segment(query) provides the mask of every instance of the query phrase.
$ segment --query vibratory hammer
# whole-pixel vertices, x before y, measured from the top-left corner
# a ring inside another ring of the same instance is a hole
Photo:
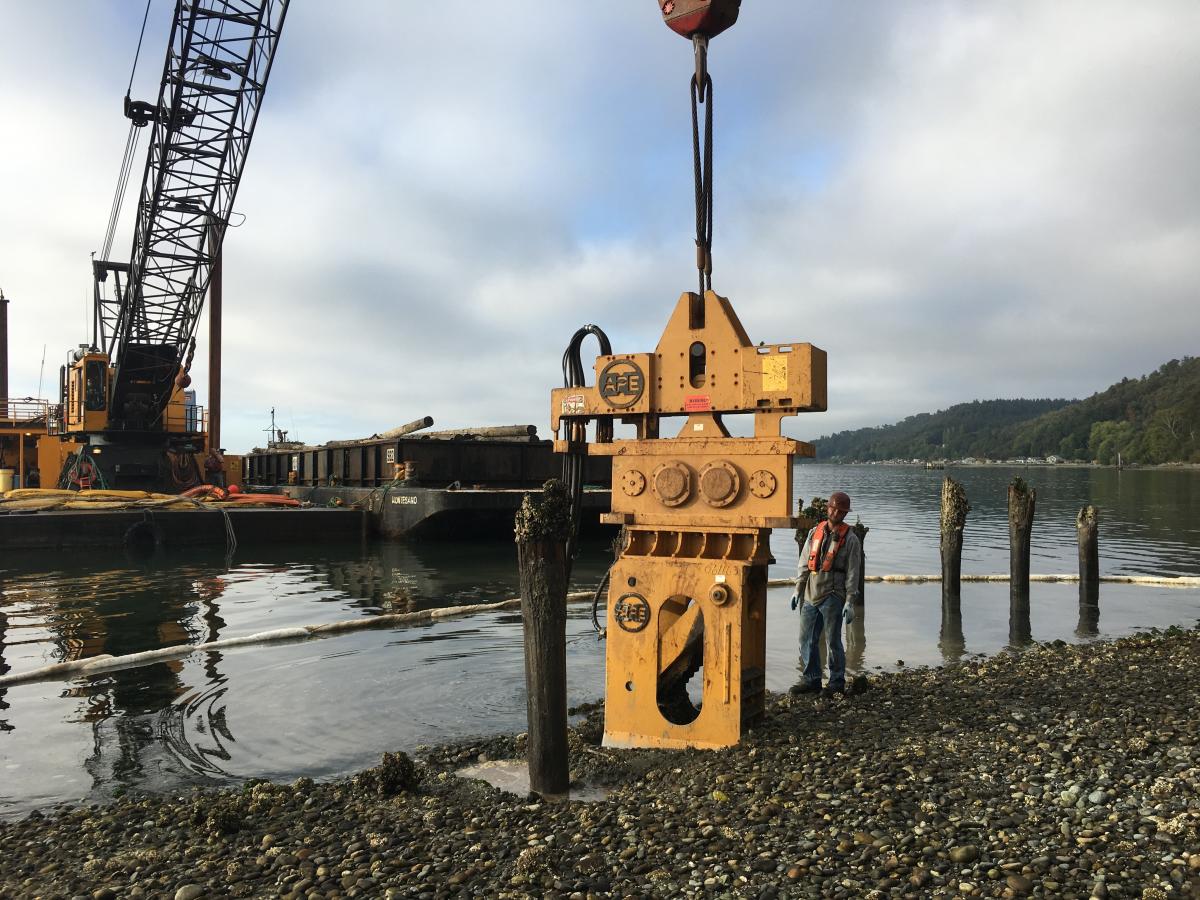
[[[612,456],[612,511],[601,516],[602,522],[624,526],[624,546],[610,573],[606,638],[605,746],[718,748],[739,743],[743,729],[764,714],[766,597],[770,529],[798,526],[791,514],[792,462],[796,456],[814,456],[812,445],[781,436],[781,419],[794,413],[826,410],[826,354],[809,343],[753,345],[728,300],[708,291],[682,294],[654,352],[597,356],[593,386],[554,389],[551,402],[552,428],[565,425],[568,439],[554,442],[557,452],[578,454],[586,422],[597,420],[597,442],[586,444],[587,454]],[[730,414],[751,414],[754,421],[754,437],[731,437],[722,420]],[[677,436],[660,437],[660,421],[677,416],[688,417]],[[614,420],[636,427],[635,439],[612,439]],[[698,704],[688,693],[688,681],[703,673]]]

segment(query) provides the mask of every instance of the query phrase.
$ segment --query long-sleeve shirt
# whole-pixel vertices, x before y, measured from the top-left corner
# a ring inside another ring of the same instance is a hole
[[[863,558],[861,543],[853,529],[849,530],[834,559],[833,568],[830,572],[809,572],[808,560],[812,550],[812,543],[816,528],[812,528],[801,550],[795,591],[805,602],[818,603],[830,594],[836,594],[844,600],[860,602],[859,584]]]

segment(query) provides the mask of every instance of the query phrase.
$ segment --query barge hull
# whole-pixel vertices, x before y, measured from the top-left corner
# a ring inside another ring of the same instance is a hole
[[[4,550],[48,550],[55,551],[123,547],[131,550],[148,551],[188,546],[222,547],[228,543],[227,522],[239,547],[246,546],[311,541],[315,538],[334,541],[361,540],[365,532],[365,513],[362,509],[342,508],[277,509],[231,509],[209,511],[166,511],[132,510],[11,512],[0,516],[0,547]]]
[[[314,508],[335,505],[355,505],[367,512],[370,534],[392,540],[513,540],[514,519],[523,497],[533,489],[393,487],[371,488],[342,486],[336,487],[305,487],[289,486],[277,490],[296,499],[312,503]],[[609,509],[609,491],[605,489],[584,489],[580,528],[583,535],[600,535],[612,532],[612,527],[600,525],[599,515]]]

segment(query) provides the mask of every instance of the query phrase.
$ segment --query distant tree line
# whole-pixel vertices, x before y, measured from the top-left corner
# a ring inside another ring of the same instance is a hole
[[[1018,458],[1057,456],[1067,460],[1095,460],[1108,465],[1120,460],[1130,463],[1200,462],[1200,358],[1186,357],[1166,363],[1150,375],[1126,379],[1084,400],[1021,399],[981,401],[959,404],[938,412],[911,416],[893,425],[839,432],[815,441],[818,458],[834,461],[908,459]]]

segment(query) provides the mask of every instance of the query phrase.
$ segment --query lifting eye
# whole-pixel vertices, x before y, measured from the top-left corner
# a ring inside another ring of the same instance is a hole
[[[706,379],[706,366],[707,354],[705,345],[701,342],[694,342],[691,346],[689,352],[689,376],[690,384],[695,388],[700,388],[704,386]]]

